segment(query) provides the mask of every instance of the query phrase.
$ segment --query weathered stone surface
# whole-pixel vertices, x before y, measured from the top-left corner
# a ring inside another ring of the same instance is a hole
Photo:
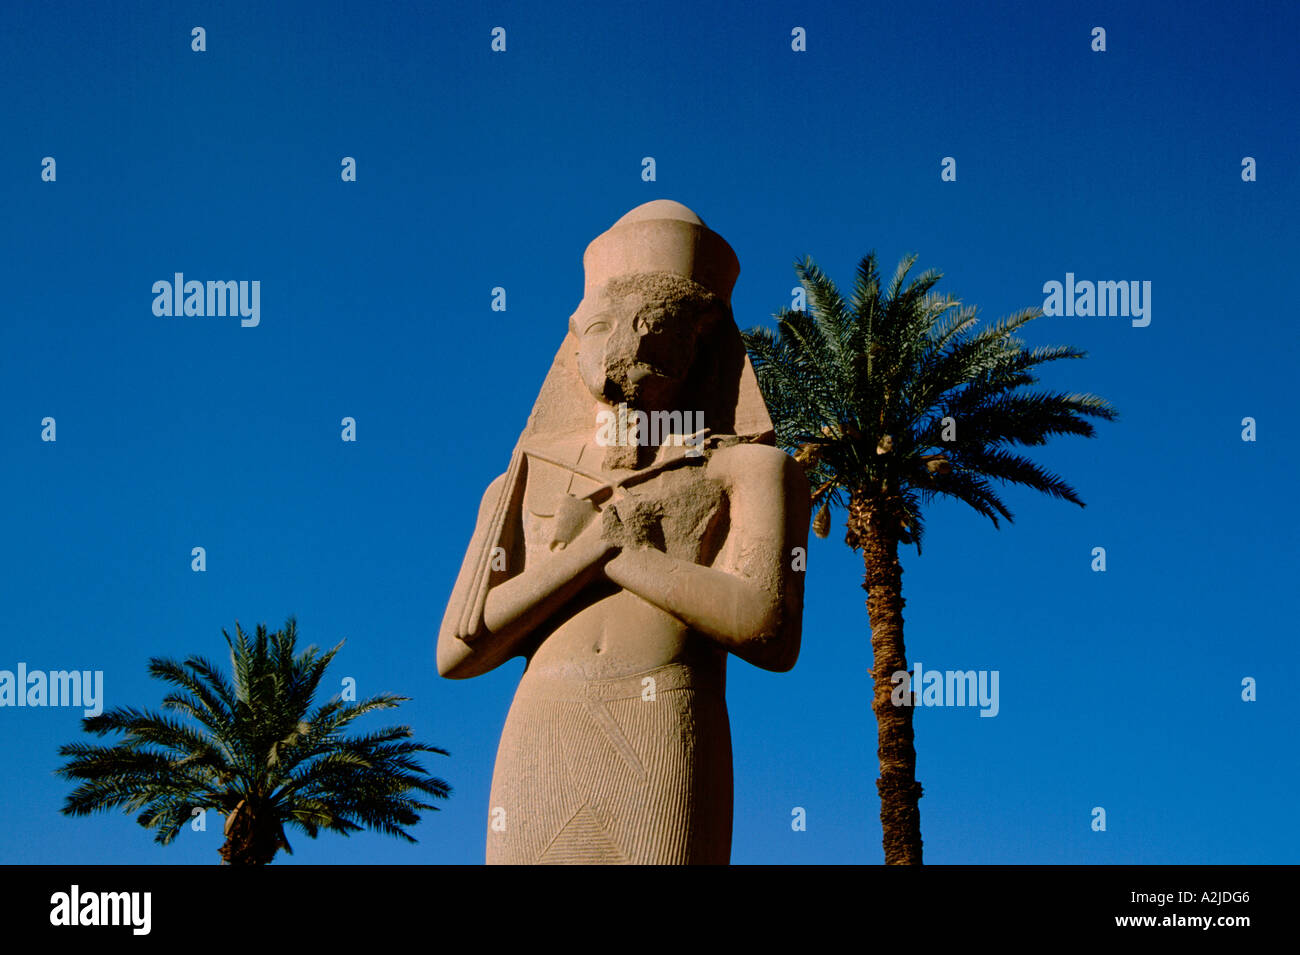
[[[584,255],[585,291],[505,472],[489,486],[440,630],[438,671],[452,679],[476,676],[519,654],[528,660],[500,741],[490,800],[487,855],[488,863],[727,863],[730,855],[733,798],[730,733],[725,702],[725,664],[730,653],[767,670],[789,670],[799,650],[803,587],[793,551],[807,545],[808,489],[800,467],[772,445],[773,429],[729,307],[740,265],[728,244],[681,203],[660,199],[635,208],[592,242]],[[646,416],[638,433],[609,424],[638,418]]]

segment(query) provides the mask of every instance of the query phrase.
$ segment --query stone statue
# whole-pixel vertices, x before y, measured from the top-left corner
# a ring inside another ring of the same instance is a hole
[[[491,792],[487,849],[488,863],[729,863],[733,788],[730,732],[724,692],[728,653],[770,671],[792,668],[799,649],[809,492],[801,467],[773,445],[773,429],[729,307],[739,267],[734,251],[683,204],[659,199],[633,209],[589,245],[584,255],[585,291],[505,473],[489,485],[438,636],[438,670],[446,678],[472,678],[520,654],[528,660],[500,740]]]

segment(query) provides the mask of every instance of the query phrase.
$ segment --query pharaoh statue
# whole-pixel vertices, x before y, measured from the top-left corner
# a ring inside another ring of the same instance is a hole
[[[631,210],[585,249],[585,290],[505,472],[489,485],[440,629],[436,664],[445,678],[472,678],[518,655],[527,661],[500,739],[491,790],[487,851],[488,863],[729,863],[734,779],[724,677],[730,654],[769,671],[787,671],[799,651],[809,491],[800,466],[776,447],[771,423],[729,305],[740,264],[730,246],[681,203],[658,199]]]

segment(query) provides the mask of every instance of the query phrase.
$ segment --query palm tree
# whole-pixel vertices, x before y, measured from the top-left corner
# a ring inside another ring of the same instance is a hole
[[[873,657],[874,709],[878,725],[879,791],[886,864],[922,864],[922,851],[911,705],[893,705],[894,674],[908,671],[904,642],[899,545],[915,544],[919,555],[923,533],[922,508],[940,495],[963,501],[994,524],[1014,517],[991,482],[1022,485],[1083,506],[1075,489],[1010,447],[1040,445],[1056,434],[1095,435],[1088,418],[1115,419],[1116,411],[1096,395],[1022,390],[1036,383],[1035,368],[1045,362],[1086,357],[1084,352],[1068,346],[1027,347],[1015,334],[1042,311],[1027,309],[976,332],[976,309],[931,291],[942,276],[933,269],[907,282],[915,256],[905,257],[883,293],[874,252],[861,260],[849,304],[810,258],[794,266],[806,294],[809,310],[781,310],[775,331],[758,327],[743,334],[780,443],[806,468],[812,490],[813,530],[827,537],[831,508],[846,508],[846,544],[862,551]]]
[[[311,709],[324,673],[343,643],[322,654],[314,646],[296,653],[296,621],[291,616],[283,630],[270,635],[262,624],[251,638],[237,626],[234,640],[223,630],[233,665],[234,685],[208,660],[192,655],[183,662],[152,657],[149,674],[178,688],[163,699],[163,707],[189,720],[123,706],[83,720],[83,730],[101,736],[120,731],[126,738],[111,747],[74,743],[59,748],[70,761],[56,772],[80,783],[60,811],[77,817],[103,810],[139,811],[137,823],[156,832],[155,842],[168,845],[198,810],[215,809],[226,815],[222,859],[229,864],[268,864],[280,849],[293,853],[283,831],[289,823],[314,839],[322,829],[347,835],[366,827],[416,843],[402,827],[419,823],[419,810],[437,810],[417,795],[447,798],[451,788],[441,779],[426,776],[415,755],[422,752],[447,755],[446,750],[410,741],[410,727],[391,727],[360,736],[346,736],[341,732],[356,719],[372,711],[395,708],[407,698],[384,693],[356,703],[336,697]]]

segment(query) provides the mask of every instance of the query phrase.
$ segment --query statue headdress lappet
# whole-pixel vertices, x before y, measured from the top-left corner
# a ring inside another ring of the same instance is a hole
[[[725,701],[725,669],[730,655],[776,672],[793,667],[799,648],[808,510],[808,485],[794,459],[775,448],[772,424],[731,312],[730,296],[740,269],[733,249],[683,204],[661,199],[635,208],[589,244],[584,256],[585,289],[506,469],[488,488],[438,635],[438,668],[445,677],[472,677],[522,654],[528,661],[503,730],[492,783],[488,862],[728,862],[730,852],[732,797],[730,730]],[[598,423],[614,404],[634,415],[661,416],[667,431],[636,429],[633,447],[611,447],[598,434]]]

